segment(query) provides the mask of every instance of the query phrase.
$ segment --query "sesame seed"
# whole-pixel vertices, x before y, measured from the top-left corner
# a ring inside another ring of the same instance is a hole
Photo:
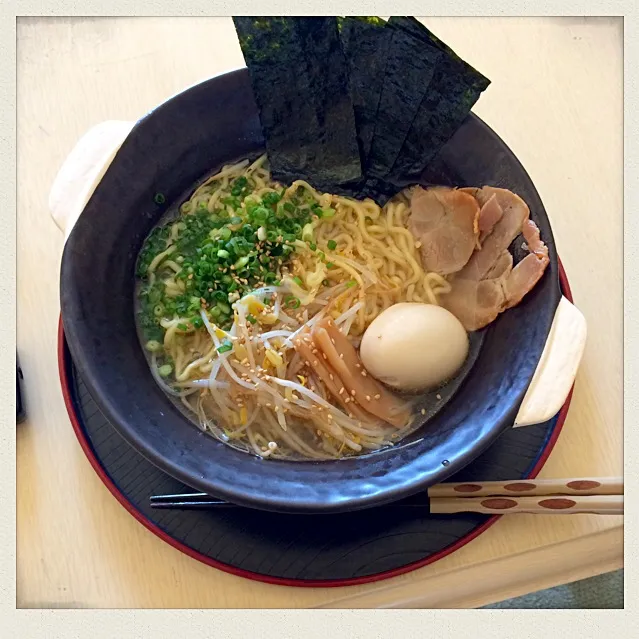
[[[356,391],[355,390],[351,390],[350,392],[353,397],[357,396],[356,395]]]
[[[357,369],[361,368],[361,365],[360,364],[356,364],[356,368],[359,368]]]
[[[421,410],[421,414],[424,415],[426,414],[426,411],[423,407]]]
[[[343,353],[340,353],[339,357],[341,358],[339,359],[343,359],[344,357]]]
[[[342,395],[344,393],[345,389],[343,386],[339,391],[339,394]]]
[[[375,396],[374,394],[374,398],[377,400],[378,400],[382,397],[381,396],[380,394],[376,394]]]
[[[371,401],[371,399],[370,395],[366,395],[366,399],[367,401]]]
[[[441,395],[439,394],[437,394],[436,397],[438,400],[441,400]]]
[[[329,373],[329,378],[330,380],[334,380],[334,377],[332,373]]]
[[[362,369],[361,374],[363,377],[367,377],[367,373],[364,369],[363,371]]]

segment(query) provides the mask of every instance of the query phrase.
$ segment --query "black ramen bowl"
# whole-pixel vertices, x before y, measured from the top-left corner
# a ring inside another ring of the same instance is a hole
[[[187,197],[196,184],[223,164],[260,153],[264,143],[247,70],[243,69],[215,77],[174,96],[138,122],[122,145],[71,232],[64,251],[61,270],[61,301],[63,325],[71,354],[97,404],[119,432],[139,452],[165,472],[196,489],[247,507],[286,512],[342,512],[380,505],[407,496],[449,477],[483,452],[505,430],[511,428],[541,356],[560,297],[557,256],[549,222],[540,198],[525,170],[497,134],[472,114],[440,153],[422,182],[466,186],[494,185],[510,189],[525,199],[550,251],[551,264],[536,288],[516,307],[502,314],[492,325],[473,336],[472,363],[456,381],[440,391],[439,409],[427,412],[423,426],[396,446],[370,455],[334,461],[294,461],[264,460],[232,448],[197,429],[172,403],[154,381],[137,337],[134,313],[135,261],[144,239],[170,205],[158,205],[153,198],[159,192],[174,206]]]

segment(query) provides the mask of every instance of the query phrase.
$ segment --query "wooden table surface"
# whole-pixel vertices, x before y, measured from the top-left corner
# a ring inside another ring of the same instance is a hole
[[[487,532],[447,558],[403,576],[369,585],[334,589],[286,588],[254,582],[209,568],[171,548],[134,520],[105,488],[82,453],[69,422],[58,383],[56,345],[59,298],[58,278],[63,236],[51,220],[47,205],[49,189],[58,169],[81,135],[95,124],[108,119],[134,120],[173,94],[212,75],[244,65],[230,18],[179,18],[31,18],[18,21],[18,350],[25,376],[29,418],[17,430],[17,607],[28,607],[467,607],[479,605],[622,567],[622,521],[621,517],[516,515],[503,517]],[[588,320],[589,335],[569,417],[541,477],[622,475],[622,461],[622,19],[567,18],[433,18],[426,21],[436,33],[494,82],[474,109],[506,141],[529,172],[546,206],[576,302]]]

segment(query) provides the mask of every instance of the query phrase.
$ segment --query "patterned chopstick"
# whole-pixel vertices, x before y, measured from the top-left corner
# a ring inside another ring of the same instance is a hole
[[[448,514],[467,512],[490,514],[528,513],[533,514],[623,514],[623,477],[605,477],[600,478],[544,479],[503,481],[446,483],[434,485],[425,492],[387,505],[398,507],[427,507],[431,513]],[[236,507],[236,505],[203,493],[157,495],[150,498],[150,507],[156,509],[203,509]]]
[[[538,514],[583,514],[616,515],[623,514],[623,495],[555,496],[539,496],[512,497],[493,496],[462,498],[457,497],[447,498],[435,498],[430,500],[430,513],[435,514],[449,514],[467,512],[486,514],[513,514],[517,513]]]
[[[443,483],[432,486],[427,491],[430,498],[451,497],[474,497],[498,495],[510,497],[525,496],[562,495],[575,496],[598,495],[623,495],[623,477],[605,477],[603,478],[543,479],[529,479],[510,481],[498,481],[451,483]]]

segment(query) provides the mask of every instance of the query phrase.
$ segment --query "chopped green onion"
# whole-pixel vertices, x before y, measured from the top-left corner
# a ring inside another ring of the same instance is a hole
[[[150,340],[145,344],[146,349],[150,352],[154,352],[155,353],[160,351],[163,347],[161,343],[159,341],[155,340]]]
[[[284,301],[286,307],[290,309],[295,309],[299,308],[301,304],[300,300],[296,297],[292,296],[287,296]]]
[[[246,266],[250,260],[250,256],[245,256],[240,258],[236,261],[234,265],[236,270],[240,270]]]
[[[173,369],[171,365],[169,364],[164,364],[158,368],[158,372],[160,376],[164,378],[168,377],[171,373]]]
[[[145,241],[135,268],[142,285],[140,292],[140,323],[147,341],[156,342],[151,346],[161,351],[165,329],[159,323],[159,319],[176,317],[180,334],[191,333],[204,325],[199,313],[203,306],[213,321],[226,330],[234,319],[231,305],[237,299],[266,284],[280,286],[281,269],[295,252],[295,244],[306,231],[312,253],[318,255],[316,243],[312,241],[317,217],[324,215],[320,205],[301,187],[290,199],[285,187],[256,194],[256,180],[241,176],[230,181],[223,198],[210,211],[206,202],[183,202],[180,206],[181,217],[153,230]],[[165,250],[173,242],[176,247],[171,258],[182,268],[173,276],[183,290],[170,294],[162,279],[165,275],[161,266],[159,276],[152,285],[148,268],[155,257]],[[299,308],[301,301],[292,296],[287,300],[289,308]],[[165,195],[158,192],[156,202],[169,202]],[[304,278],[298,277],[295,285],[305,288]],[[258,321],[255,314],[247,320],[252,323]],[[326,213],[330,218],[335,212],[330,208]],[[327,258],[320,253],[324,263]]]
[[[267,192],[262,196],[262,200],[265,205],[271,206],[276,205],[281,199],[280,195],[276,192]]]
[[[217,350],[217,352],[221,354],[229,351],[233,349],[233,347],[232,343],[228,340],[224,340],[216,350]]]
[[[357,285],[357,283],[355,280],[351,280],[347,282],[346,281],[346,286],[350,288],[351,287],[353,287]]]
[[[314,227],[312,223],[308,223],[303,227],[302,232],[302,240],[308,242],[312,242],[313,238]]]
[[[327,243],[328,249],[331,250],[335,250],[337,247],[337,243],[333,240],[329,240]]]
[[[323,218],[330,218],[334,216],[335,214],[335,210],[331,208],[325,208],[327,209],[322,209],[321,213]]]
[[[334,268],[334,264],[332,262],[328,262],[326,265],[328,269],[330,269]]]
[[[329,286],[330,283],[328,279],[324,279],[322,282],[323,285],[325,286]]]
[[[249,314],[246,316],[247,322],[248,320],[251,324],[255,324],[257,321],[257,320],[253,315]]]
[[[160,205],[165,203],[166,201],[166,197],[161,193],[156,193],[155,197],[154,195],[154,200],[156,204]]]

